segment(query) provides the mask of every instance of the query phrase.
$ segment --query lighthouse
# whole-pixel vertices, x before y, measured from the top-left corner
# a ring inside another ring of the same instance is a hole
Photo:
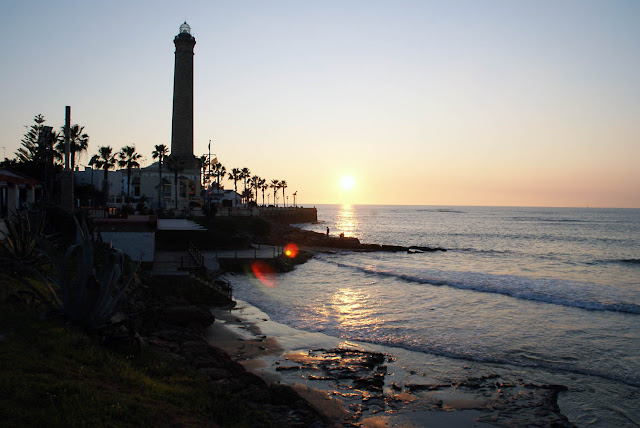
[[[171,156],[177,155],[183,160],[185,168],[197,168],[197,163],[194,155],[193,144],[193,69],[195,39],[191,34],[191,27],[185,22],[180,26],[179,34],[174,37],[175,51],[174,85],[173,94],[172,132],[171,137]]]

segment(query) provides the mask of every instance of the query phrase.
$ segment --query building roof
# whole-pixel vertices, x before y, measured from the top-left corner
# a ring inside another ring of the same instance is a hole
[[[0,169],[0,182],[10,183],[15,184],[22,184],[34,186],[40,183],[39,181],[33,178],[11,171],[7,169]]]
[[[155,232],[158,227],[158,220],[156,216],[128,216],[130,217],[125,219],[105,218],[94,218],[93,221],[97,232]]]

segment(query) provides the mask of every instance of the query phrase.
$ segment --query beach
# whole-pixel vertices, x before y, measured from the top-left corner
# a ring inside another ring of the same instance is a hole
[[[299,383],[343,401],[353,420],[387,417],[401,424],[409,414],[408,424],[422,425],[419,414],[473,416],[468,419],[500,425],[568,423],[578,426],[638,426],[640,419],[636,403],[640,392],[637,316],[640,312],[640,285],[637,279],[640,228],[638,210],[530,208],[357,206],[318,206],[319,223],[299,226],[322,233],[329,227],[332,237],[342,233],[361,242],[446,249],[434,252],[368,252],[345,250],[315,253],[314,257],[290,272],[275,274],[266,281],[247,273],[226,275],[234,289],[234,298],[243,302],[233,314],[244,322],[243,334],[258,329],[260,334],[276,340],[282,349],[280,355],[262,356],[262,362],[244,362],[260,366],[263,375],[292,384]],[[345,359],[343,354],[332,351],[349,347],[389,355],[390,360],[358,373],[364,379],[354,386],[349,372],[317,361]],[[316,361],[295,363],[296,368],[275,369],[294,363],[288,357],[297,353]],[[234,358],[249,360],[240,351]],[[331,379],[337,373],[347,379]]]
[[[216,322],[207,330],[207,338],[210,344],[221,348],[248,370],[260,376],[269,383],[283,383],[293,387],[298,393],[338,426],[351,425],[368,427],[397,426],[471,426],[480,427],[492,424],[519,424],[570,425],[557,406],[556,397],[563,387],[507,378],[498,371],[490,375],[480,374],[479,369],[460,361],[461,367],[453,367],[450,361],[434,357],[419,363],[411,352],[402,349],[344,340],[319,333],[305,332],[271,321],[268,315],[240,299],[234,309],[213,309]],[[462,369],[467,376],[451,375]]]

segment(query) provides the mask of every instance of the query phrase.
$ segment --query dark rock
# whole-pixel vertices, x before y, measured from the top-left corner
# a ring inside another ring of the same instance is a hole
[[[212,380],[217,380],[229,378],[233,375],[230,371],[220,368],[202,368],[198,370],[198,371]]]
[[[424,390],[433,391],[451,387],[451,385],[449,384],[406,384],[405,386],[411,391],[417,391]]]
[[[273,404],[279,405],[293,403],[301,399],[300,395],[297,392],[287,385],[279,384],[271,384],[270,388],[272,392],[273,400]]]
[[[201,341],[188,341],[181,344],[181,349],[185,355],[193,357],[200,356],[208,356],[211,348],[207,342]]]
[[[362,388],[373,390],[380,390],[384,385],[384,375],[375,375],[370,377],[355,379],[353,383],[355,387]]]
[[[240,393],[240,395],[247,400],[254,403],[271,403],[271,395],[269,389],[264,386],[262,387],[252,384],[248,384]]]
[[[415,246],[411,246],[406,250],[409,252],[432,252],[441,251],[446,252],[447,250],[443,248],[439,247],[435,247]]]
[[[173,351],[178,350],[179,346],[176,342],[162,340],[154,337],[149,337],[145,339],[145,342],[150,345],[156,347],[164,348]]]
[[[206,306],[198,305],[190,305],[186,306],[176,306],[163,309],[159,311],[158,316],[161,319],[172,324],[186,326],[194,322],[198,323],[204,326],[208,326],[214,322],[215,318]]]
[[[183,330],[167,329],[163,330],[156,331],[151,333],[151,336],[159,338],[163,340],[172,342],[181,343],[185,341],[193,339],[193,335]]]

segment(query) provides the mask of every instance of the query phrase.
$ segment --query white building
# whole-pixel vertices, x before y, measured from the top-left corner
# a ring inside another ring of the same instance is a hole
[[[34,204],[37,199],[41,196],[42,186],[38,180],[14,172],[6,169],[0,169],[0,218],[6,218],[11,216],[30,205]]]
[[[131,198],[138,199],[145,196],[148,206],[155,208],[161,207],[169,209],[174,208],[183,209],[193,206],[202,204],[202,199],[199,195],[200,191],[200,170],[186,170],[178,174],[178,193],[176,205],[175,176],[165,165],[162,169],[162,190],[160,194],[160,205],[158,204],[159,198],[159,176],[158,161],[147,167],[132,169],[130,183],[127,182],[127,169],[121,169],[108,172],[107,178],[109,186],[107,204],[112,206],[121,204],[125,201],[129,190]],[[75,185],[93,185],[96,190],[103,191],[104,171],[86,166],[83,172],[78,169],[74,172]]]

